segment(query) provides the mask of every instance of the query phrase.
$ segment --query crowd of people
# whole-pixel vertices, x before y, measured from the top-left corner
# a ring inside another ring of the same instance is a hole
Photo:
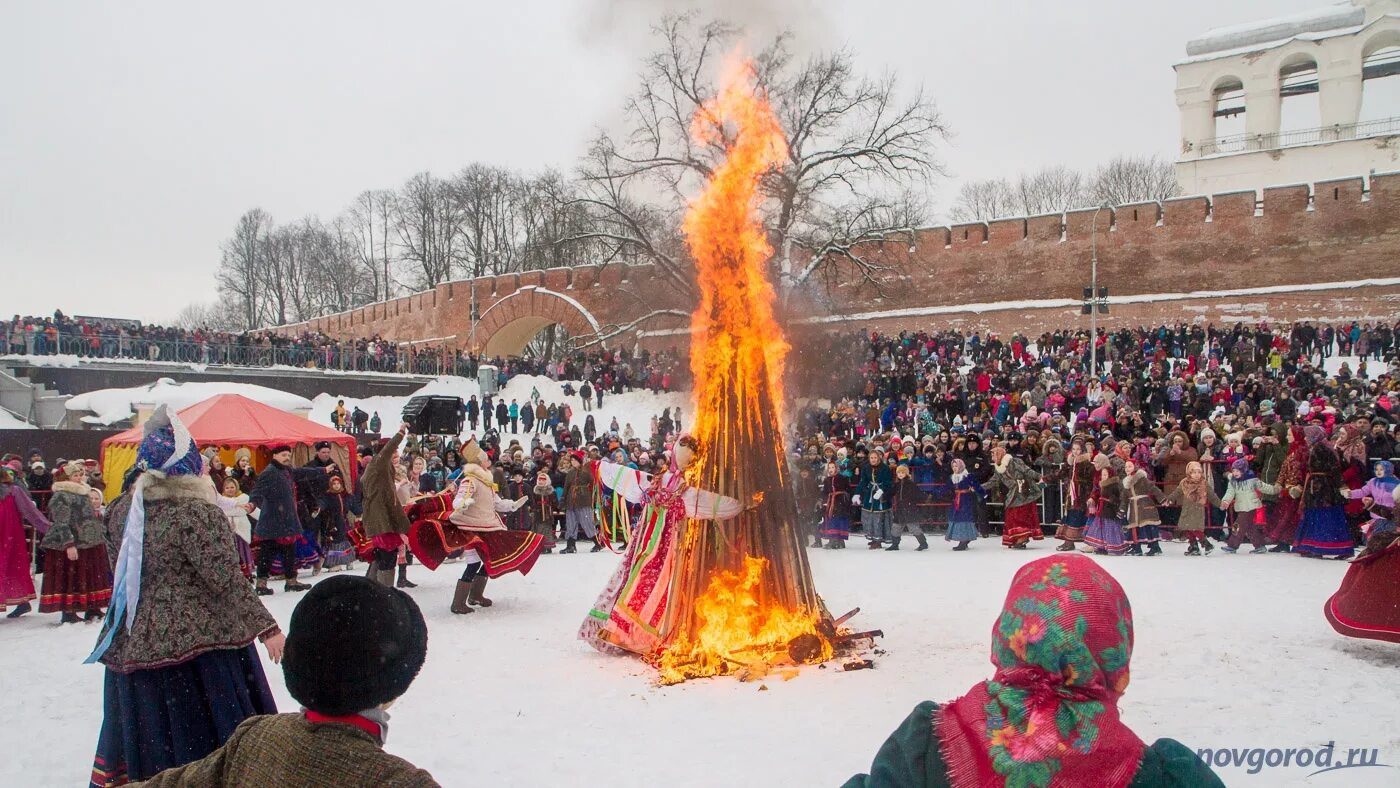
[[[58,310],[51,317],[19,316],[0,321],[0,343],[11,355],[38,356],[66,354],[95,359],[130,359],[244,366],[276,366],[431,375],[456,375],[476,379],[483,365],[495,367],[500,387],[517,374],[543,375],[556,380],[591,380],[596,388],[615,394],[633,390],[672,391],[684,386],[689,374],[688,367],[675,351],[663,352],[616,350],[569,351],[554,360],[531,357],[490,357],[438,342],[396,342],[377,336],[344,340],[313,332],[290,336],[272,331],[230,332],[157,326],[126,319],[71,317]]]

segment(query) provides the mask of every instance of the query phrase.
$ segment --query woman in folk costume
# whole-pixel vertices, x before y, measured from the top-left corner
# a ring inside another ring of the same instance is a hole
[[[201,474],[203,460],[185,426],[162,405],[146,422],[136,461],[141,475],[107,512],[109,554],[116,556],[114,596],[97,646],[86,661],[105,665],[103,716],[92,777],[93,786],[112,786],[146,779],[165,769],[197,760],[219,748],[246,717],[275,712],[275,704],[252,642],[262,640],[272,661],[280,661],[285,639],[237,567],[233,538],[209,478]]]
[[[950,485],[952,498],[948,516],[948,530],[945,536],[945,541],[957,542],[954,551],[966,551],[969,544],[979,538],[976,524],[978,501],[986,497],[986,492],[968,470],[965,461],[960,458],[954,458],[951,463]]]
[[[1040,519],[1037,507],[1043,487],[1039,480],[1039,474],[1024,462],[1010,453],[1005,444],[999,444],[992,450],[993,476],[985,486],[989,494],[998,489],[1004,492],[1004,522],[1002,540],[1003,546],[1015,549],[1026,549],[1030,539],[1040,540],[1044,538],[1040,525]]]
[[[324,567],[329,570],[349,567],[355,561],[355,552],[349,538],[352,516],[361,516],[363,509],[359,501],[346,490],[341,475],[335,474],[328,480],[328,489],[320,496],[317,533],[324,558]]]
[[[844,549],[849,536],[850,524],[849,513],[850,507],[851,479],[842,472],[836,462],[829,462],[824,467],[824,473],[821,485],[821,495],[820,504],[822,515],[821,536],[827,540],[825,549]],[[813,546],[822,547],[819,537]]]
[[[1063,552],[1074,551],[1076,544],[1082,541],[1088,520],[1087,506],[1096,486],[1096,472],[1090,456],[1084,449],[1084,442],[1076,438],[1071,444],[1071,449],[1061,472],[1065,493],[1064,515],[1054,535],[1062,542],[1055,550]]]
[[[891,506],[895,475],[885,462],[885,452],[878,448],[872,448],[865,463],[858,467],[859,474],[852,502],[861,507],[861,524],[869,549],[879,549],[890,537],[892,515]]]
[[[1397,484],[1400,484],[1393,472],[1393,464],[1385,459],[1373,464],[1373,477],[1358,489],[1347,489],[1345,495],[1353,500],[1363,500],[1370,499],[1371,503],[1366,505],[1368,510],[1377,505],[1393,510]]]
[[[676,547],[681,542],[689,520],[728,520],[742,512],[742,505],[735,499],[691,487],[683,475],[698,448],[695,438],[686,434],[676,441],[673,469],[656,477],[606,461],[598,466],[600,482],[630,502],[645,505],[624,558],[580,627],[579,637],[603,652],[614,653],[620,649],[647,656],[663,647],[669,634],[668,604],[673,578]]]
[[[369,564],[366,576],[385,586],[394,585],[401,587],[408,583],[405,568],[399,565],[399,582],[395,583],[395,568],[407,542],[411,523],[399,499],[400,466],[398,450],[407,433],[409,425],[405,424],[374,453],[360,476],[362,517],[361,523],[371,546],[367,553]]]
[[[1301,517],[1300,500],[1288,492],[1295,487],[1300,489],[1306,475],[1308,451],[1304,428],[1293,424],[1281,439],[1286,442],[1286,453],[1275,483],[1282,491],[1273,502],[1266,504],[1267,538],[1273,545],[1268,552],[1290,552]]]
[[[1339,491],[1345,488],[1340,458],[1324,439],[1322,427],[1311,425],[1305,429],[1305,439],[1310,445],[1306,476],[1301,487],[1289,491],[1300,499],[1302,515],[1293,551],[1309,557],[1350,558],[1355,550],[1344,508],[1348,499]]]
[[[1130,543],[1128,554],[1153,556],[1162,554],[1160,546],[1160,516],[1156,506],[1166,498],[1133,459],[1125,462],[1125,476],[1122,482],[1127,501],[1126,514],[1127,536]]]
[[[1390,529],[1380,533],[1372,532],[1364,549],[1351,564],[1338,590],[1324,605],[1324,615],[1336,631],[1346,636],[1400,643],[1400,603],[1396,600],[1400,585],[1400,539],[1390,520],[1382,519],[1386,513],[1393,517],[1387,506],[1375,505],[1373,511],[1379,521],[1391,525]]]
[[[410,532],[410,544],[424,565],[432,569],[450,552],[461,549],[466,568],[456,586],[450,610],[458,615],[474,612],[471,606],[489,607],[494,603],[483,595],[488,580],[515,571],[528,574],[543,549],[544,539],[539,533],[507,529],[500,513],[516,511],[528,501],[526,497],[510,500],[501,499],[488,466],[489,460],[473,439],[462,448],[463,473],[455,490],[419,499],[409,507],[407,514],[414,522]]]
[[[8,465],[0,465],[0,611],[11,605],[17,606],[6,617],[17,618],[32,611],[31,600],[36,598],[31,569],[31,553],[26,541],[24,524],[28,524],[41,534],[49,530],[49,522],[35,505],[27,490],[19,481],[15,470]]]
[[[235,546],[241,570],[245,577],[251,577],[254,561],[251,549],[252,529],[252,520],[257,518],[258,510],[250,503],[248,495],[242,491],[236,479],[226,476],[222,483],[221,495],[216,499],[216,503],[228,519],[230,527],[234,535]]]
[[[1179,481],[1177,487],[1168,494],[1162,505],[1178,506],[1180,510],[1176,531],[1177,535],[1189,539],[1189,546],[1184,554],[1193,556],[1210,553],[1214,546],[1206,536],[1205,529],[1211,510],[1221,506],[1221,502],[1207,478],[1201,463],[1193,461],[1187,464],[1185,477]]]
[[[1190,748],[1170,738],[1147,745],[1121,721],[1118,704],[1128,685],[1133,644],[1133,621],[1129,601],[1119,583],[1092,559],[1078,555],[1060,555],[1032,561],[1017,572],[992,632],[991,660],[996,673],[951,703],[921,702],[878,750],[869,774],[855,775],[844,788],[1005,788],[1009,787],[1070,788],[1151,788],[1173,786],[1223,788],[1223,783]]]
[[[1084,541],[1098,555],[1123,555],[1128,549],[1123,529],[1123,518],[1126,507],[1125,492],[1121,479],[1114,473],[1109,456],[1101,453],[1094,457],[1093,464],[1098,474],[1098,485],[1095,497],[1089,501],[1087,511],[1091,521],[1086,530]]]
[[[64,466],[62,479],[54,482],[48,510],[51,525],[39,546],[43,551],[44,578],[40,598],[39,613],[61,612],[61,623],[79,622],[79,612],[88,621],[99,619],[111,596],[111,567],[108,559],[104,527],[92,506],[86,471],[82,461],[73,461]]]

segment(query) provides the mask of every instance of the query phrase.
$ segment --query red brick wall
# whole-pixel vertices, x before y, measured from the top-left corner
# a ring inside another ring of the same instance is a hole
[[[1099,212],[1097,247],[1099,282],[1115,296],[1302,284],[1400,276],[1400,173],[1373,177],[1366,199],[1360,177],[1317,183],[1310,208],[1307,185],[1263,189],[1262,210],[1256,210],[1256,194],[1243,192],[1123,206]],[[1091,209],[1056,215],[931,228],[868,247],[874,261],[885,268],[883,286],[879,288],[843,269],[805,284],[788,300],[787,313],[795,318],[1030,299],[1079,298],[1089,278]],[[614,265],[509,275],[477,281],[477,297],[481,313],[525,285],[536,285],[576,299],[604,325],[625,323],[654,309],[693,307],[648,265]],[[1115,306],[1107,322],[1159,322],[1197,316],[1212,320],[1266,314],[1273,318],[1392,318],[1400,313],[1400,289],[1373,287],[1354,290]],[[337,336],[381,336],[401,340],[454,336],[464,346],[470,331],[470,283],[454,281],[429,292],[359,309],[351,319],[321,318],[309,326]],[[892,329],[955,325],[1010,329],[1075,324],[1082,320],[1075,308],[1019,309],[822,324],[834,329],[874,326]],[[664,336],[647,344],[684,344],[685,337]],[[1231,304],[1256,305],[1256,311],[1241,315]],[[299,332],[306,324],[283,329]]]

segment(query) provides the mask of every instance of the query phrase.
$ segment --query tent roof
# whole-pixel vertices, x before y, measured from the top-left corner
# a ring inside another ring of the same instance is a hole
[[[349,447],[354,453],[355,437],[237,394],[227,393],[215,396],[179,411],[177,415],[189,430],[198,446],[263,446],[281,443],[310,444],[323,440]],[[142,427],[137,426],[103,440],[103,446],[139,443],[143,436]]]

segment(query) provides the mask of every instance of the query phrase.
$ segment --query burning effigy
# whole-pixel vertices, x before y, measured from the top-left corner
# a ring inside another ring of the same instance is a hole
[[[775,313],[775,292],[764,271],[772,252],[758,216],[761,179],[786,159],[788,147],[780,124],[748,61],[735,61],[727,70],[718,93],[695,113],[690,131],[697,144],[720,144],[727,154],[690,205],[682,227],[695,265],[700,302],[691,319],[690,361],[695,383],[694,429],[675,445],[671,469],[655,477],[605,461],[597,467],[598,482],[643,508],[622,562],[581,626],[579,636],[604,652],[634,653],[657,668],[661,684],[732,673],[756,678],[778,668],[828,661],[857,636],[841,632],[816,592],[807,557],[783,443],[781,411],[783,366],[789,347]]]

